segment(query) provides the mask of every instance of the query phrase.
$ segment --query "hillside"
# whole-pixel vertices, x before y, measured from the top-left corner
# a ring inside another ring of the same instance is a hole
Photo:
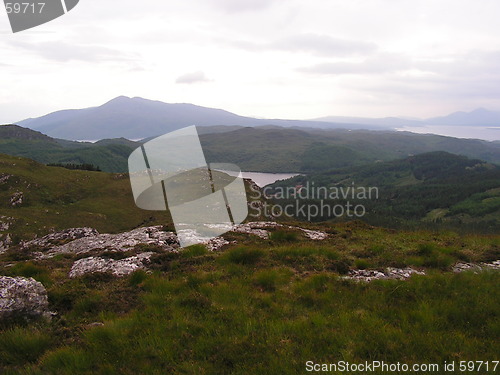
[[[94,227],[100,231],[115,232],[126,230],[148,223],[152,223],[168,225],[171,221],[166,212],[151,212],[140,210],[134,203],[128,176],[124,174],[112,174],[83,171],[72,171],[57,167],[48,167],[27,159],[0,154],[0,212],[5,216],[12,218],[14,223],[9,230],[14,237],[29,238],[35,235],[44,235],[51,231],[74,227]]]
[[[434,152],[414,156],[404,159],[387,162],[383,162],[351,168],[338,169],[306,176],[298,176],[292,179],[274,184],[273,188],[278,192],[283,188],[300,185],[305,187],[304,195],[308,204],[319,205],[321,200],[307,193],[307,188],[313,192],[322,187],[335,189],[346,188],[377,188],[377,198],[374,194],[370,199],[354,197],[350,194],[346,197],[327,197],[324,201],[331,205],[339,204],[343,206],[350,201],[353,205],[362,204],[366,210],[365,220],[373,224],[394,227],[404,226],[409,227],[441,224],[446,226],[477,231],[488,231],[496,233],[500,230],[500,167],[485,162],[443,152]],[[285,199],[276,199],[275,202],[284,206],[295,200],[286,195]],[[315,221],[334,219],[335,215],[328,214],[315,217]]]

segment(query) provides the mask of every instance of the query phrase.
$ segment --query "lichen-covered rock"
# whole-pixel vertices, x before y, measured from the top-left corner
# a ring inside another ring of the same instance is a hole
[[[396,268],[387,268],[384,272],[375,270],[351,270],[348,276],[344,276],[343,279],[359,281],[370,282],[370,281],[383,279],[388,280],[405,280],[409,278],[414,274],[421,275],[425,275],[425,271],[419,271],[412,268],[404,268],[400,269]]]
[[[8,174],[7,174],[4,174],[0,175],[0,185],[2,185],[6,183],[7,183],[7,181],[13,176]]]
[[[500,260],[499,260],[488,263],[481,263],[477,264],[469,263],[459,263],[455,264],[453,268],[453,272],[458,273],[466,271],[470,271],[479,272],[485,270],[500,270]]]
[[[48,308],[48,300],[47,293],[43,285],[32,278],[12,277],[0,276],[0,320],[15,318],[50,318],[51,314]]]
[[[13,194],[10,200],[10,203],[12,207],[15,207],[20,205],[23,204],[24,200],[24,193],[22,192],[17,192]]]
[[[324,240],[328,237],[327,233],[320,231],[315,231],[293,226],[284,225],[276,222],[268,221],[262,221],[258,222],[251,222],[243,224],[235,225],[231,230],[235,232],[242,233],[252,234],[257,236],[263,239],[269,239],[269,232],[267,229],[279,228],[283,228],[302,231],[308,239],[317,240]]]
[[[57,232],[51,233],[43,237],[39,238],[29,241],[21,243],[21,248],[31,248],[35,247],[39,249],[45,249],[53,247],[54,245],[58,245],[62,242],[65,242],[87,237],[99,235],[99,232],[93,228],[83,227],[81,228],[72,228]]]
[[[122,277],[130,274],[139,269],[145,269],[147,264],[154,253],[148,252],[120,260],[109,259],[101,257],[90,257],[81,259],[75,262],[72,267],[68,277],[72,278],[79,277],[91,273],[104,273],[108,272],[118,277]]]
[[[14,219],[10,217],[4,216],[0,216],[0,232],[3,232],[9,230],[14,221]]]
[[[166,251],[175,251],[179,247],[179,243],[176,234],[172,232],[167,232],[163,231],[161,226],[154,226],[152,227],[139,228],[128,232],[117,234],[103,234],[93,235],[75,240],[63,245],[52,247],[47,253],[40,256],[42,258],[49,258],[59,254],[69,253],[70,254],[79,254],[101,250],[128,251],[139,245],[149,245],[156,246]]]
[[[12,239],[9,233],[5,235],[0,235],[0,254],[1,254],[7,251],[12,243]]]

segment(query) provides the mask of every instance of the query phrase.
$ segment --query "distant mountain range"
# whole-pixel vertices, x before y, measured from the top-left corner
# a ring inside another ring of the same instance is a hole
[[[354,117],[328,117],[312,120],[259,119],[241,116],[224,110],[203,107],[190,104],[172,104],[135,97],[135,98],[120,96],[98,107],[57,111],[41,117],[18,121],[18,125],[39,131],[52,137],[73,140],[94,140],[124,137],[130,139],[141,139],[161,135],[191,125],[204,126],[243,126],[247,127],[262,126],[271,126],[326,129],[355,129],[388,130],[408,126],[417,126],[429,124],[438,125],[465,125],[500,126],[500,112],[494,112],[481,109],[468,113],[458,112],[448,116],[424,120],[392,117],[377,119]]]
[[[329,116],[316,119],[313,121],[336,122],[351,123],[373,125],[383,127],[392,127],[394,128],[410,126],[440,125],[461,126],[485,126],[500,127],[500,111],[490,111],[483,108],[479,108],[470,112],[456,112],[447,116],[424,119],[413,119],[393,117],[379,118],[346,117],[338,116]]]

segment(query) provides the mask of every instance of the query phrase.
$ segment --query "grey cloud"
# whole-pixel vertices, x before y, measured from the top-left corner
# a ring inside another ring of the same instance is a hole
[[[134,57],[126,53],[105,47],[93,45],[74,45],[59,41],[57,42],[29,43],[27,42],[15,42],[11,43],[12,47],[21,48],[36,54],[46,59],[55,61],[64,62],[74,60],[93,62],[96,61],[114,61],[121,60],[132,61]]]
[[[189,73],[180,76],[177,78],[176,83],[181,84],[190,84],[197,83],[206,82],[210,81],[206,76],[204,72],[200,71]]]

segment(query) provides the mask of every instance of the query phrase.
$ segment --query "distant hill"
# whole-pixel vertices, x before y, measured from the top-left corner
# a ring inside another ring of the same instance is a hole
[[[308,173],[358,165],[379,161],[386,161],[405,158],[412,155],[435,151],[444,151],[500,164],[500,144],[485,141],[462,139],[433,135],[422,135],[406,132],[358,130],[354,131],[338,130],[314,130],[279,128],[262,128],[245,128],[223,133],[202,135],[201,140],[207,160],[214,162],[226,162],[236,164],[246,171],[267,172],[295,172]]]
[[[0,128],[0,140],[6,140],[11,139],[31,141],[39,141],[51,143],[56,143],[56,140],[48,136],[37,131],[35,131],[15,125],[2,125]]]
[[[425,119],[411,119],[394,117],[380,118],[347,117],[337,116],[331,116],[315,119],[315,121],[336,122],[361,124],[372,125],[383,127],[399,128],[409,126],[413,127],[417,126],[432,125],[468,126],[491,126],[500,127],[500,111],[491,111],[483,108],[479,108],[470,112],[456,112],[446,116],[437,117]]]
[[[437,117],[428,119],[424,122],[431,125],[445,125],[468,126],[496,126],[500,127],[500,111],[490,111],[483,108],[479,108],[471,112],[456,112],[447,116],[443,117]]]
[[[39,132],[28,129],[15,125],[2,125],[0,128],[0,153],[30,158],[45,164],[51,163],[72,164],[91,164],[105,171],[112,172],[125,172],[127,169],[127,161],[128,157],[132,151],[138,144],[124,139],[110,140],[106,140],[95,143],[85,143],[56,139],[47,136]]]
[[[500,143],[455,138],[431,135],[421,135],[403,132],[357,130],[353,131],[342,130],[306,129],[285,128],[273,126],[255,127],[207,127],[200,127],[200,139],[208,162],[232,163],[237,165],[245,171],[266,172],[291,172],[312,173],[345,167],[350,167],[380,161],[386,161],[405,158],[411,155],[435,151],[444,151],[500,164]],[[130,153],[141,144],[124,138],[114,139],[105,139],[94,143],[84,142],[77,142],[52,138],[35,131],[14,125],[0,126],[0,153],[26,157],[43,163],[92,164],[107,172],[126,172],[128,168],[128,158]]]

